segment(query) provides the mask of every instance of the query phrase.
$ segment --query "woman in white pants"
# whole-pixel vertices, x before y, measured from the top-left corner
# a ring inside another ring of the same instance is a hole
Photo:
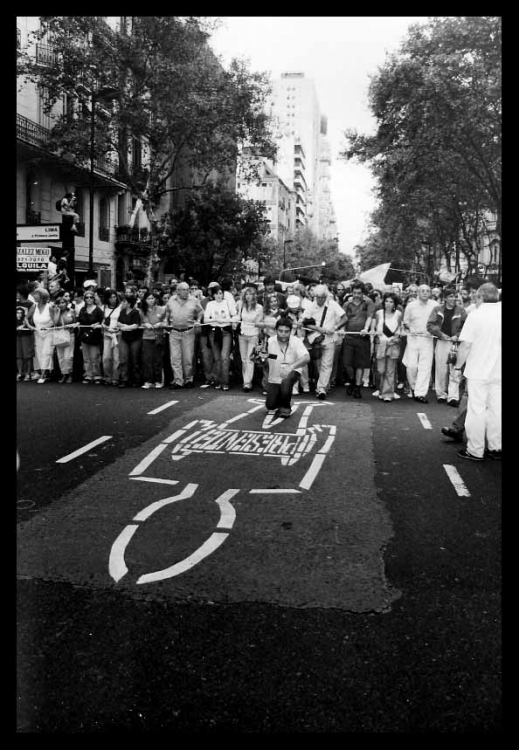
[[[35,353],[39,366],[39,378],[37,382],[41,384],[45,383],[50,377],[52,366],[53,349],[54,349],[52,328],[54,324],[53,314],[54,304],[49,302],[50,296],[48,291],[41,287],[34,290],[32,294],[35,301],[35,305],[31,316],[28,321],[28,326],[34,330]]]
[[[238,338],[240,355],[242,366],[243,391],[247,392],[252,390],[252,382],[254,374],[255,363],[251,359],[251,355],[258,342],[259,336],[259,330],[264,318],[262,305],[257,302],[257,293],[255,287],[249,286],[244,289],[242,294],[242,298],[239,304],[237,317],[239,326],[239,333]]]

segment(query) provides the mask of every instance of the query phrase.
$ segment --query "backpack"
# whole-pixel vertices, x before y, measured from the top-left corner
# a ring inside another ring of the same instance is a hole
[[[61,205],[62,199],[58,199],[55,204],[56,208],[57,211],[61,213]]]

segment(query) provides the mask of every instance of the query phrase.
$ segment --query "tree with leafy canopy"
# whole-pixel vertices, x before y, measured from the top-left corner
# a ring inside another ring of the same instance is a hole
[[[46,90],[46,110],[55,113],[50,145],[59,154],[73,154],[77,165],[89,165],[91,145],[95,143],[95,159],[113,160],[117,177],[128,185],[150,221],[152,239],[147,274],[151,275],[151,257],[156,248],[157,208],[163,208],[166,194],[187,185],[172,186],[172,177],[180,161],[190,169],[195,181],[186,187],[198,189],[217,174],[233,175],[241,145],[247,142],[271,159],[276,154],[263,104],[270,86],[264,73],[251,72],[243,61],[234,60],[226,71],[208,45],[215,20],[196,17],[150,16],[130,17],[128,27],[116,33],[98,16],[45,17],[41,18],[41,29],[33,34],[33,42],[48,41],[54,53],[47,66],[41,66],[29,50],[19,53],[18,74]],[[143,145],[142,166],[135,167],[130,157],[135,138]],[[55,104],[64,98],[71,104],[64,114],[56,116]]]
[[[260,239],[269,232],[265,206],[257,202],[245,199],[221,184],[207,183],[201,190],[189,194],[183,207],[164,214],[159,224],[161,229],[168,229],[160,237],[160,246],[164,255],[173,257],[178,265],[178,272],[195,277],[203,284],[227,276],[241,276],[243,272],[243,261],[249,259],[262,259]]]
[[[347,142],[342,157],[369,163],[378,182],[378,196],[382,207],[373,218],[383,230],[379,245],[386,253],[391,245],[406,256],[407,263],[411,263],[422,246],[435,245],[450,262],[453,254],[463,253],[470,264],[475,262],[483,226],[482,218],[485,210],[497,214],[496,234],[501,237],[501,20],[496,17],[432,18],[427,24],[413,26],[399,53],[392,55],[371,82],[369,90],[370,106],[378,125],[374,136],[363,136],[352,130],[345,132]]]

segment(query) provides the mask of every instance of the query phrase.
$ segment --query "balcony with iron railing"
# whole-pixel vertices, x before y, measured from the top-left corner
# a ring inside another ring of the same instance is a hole
[[[52,46],[44,44],[38,43],[36,45],[36,63],[41,66],[51,66],[57,63],[58,58],[58,54]]]
[[[115,227],[116,237],[116,243],[122,243],[129,244],[127,243],[148,245],[151,241],[151,237],[147,228],[131,227],[127,225]]]
[[[40,125],[17,113],[16,130],[17,138],[37,146],[44,147],[48,145],[50,138],[50,130]]]

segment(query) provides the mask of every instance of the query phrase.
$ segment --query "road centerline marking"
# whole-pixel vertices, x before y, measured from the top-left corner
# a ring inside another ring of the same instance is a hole
[[[153,415],[158,413],[173,405],[177,404],[178,403],[177,399],[172,401],[168,402],[157,408],[147,413],[149,415]]]
[[[112,438],[114,436],[108,435],[99,438],[91,442],[79,449],[57,460],[56,463],[66,463],[89,451],[92,448]]]
[[[455,490],[459,496],[463,496],[470,497],[470,493],[468,489],[462,479],[456,467],[452,465],[444,465],[444,468],[450,480],[453,485]]]
[[[432,426],[425,413],[417,413],[418,418],[421,422],[424,429],[432,429]]]

